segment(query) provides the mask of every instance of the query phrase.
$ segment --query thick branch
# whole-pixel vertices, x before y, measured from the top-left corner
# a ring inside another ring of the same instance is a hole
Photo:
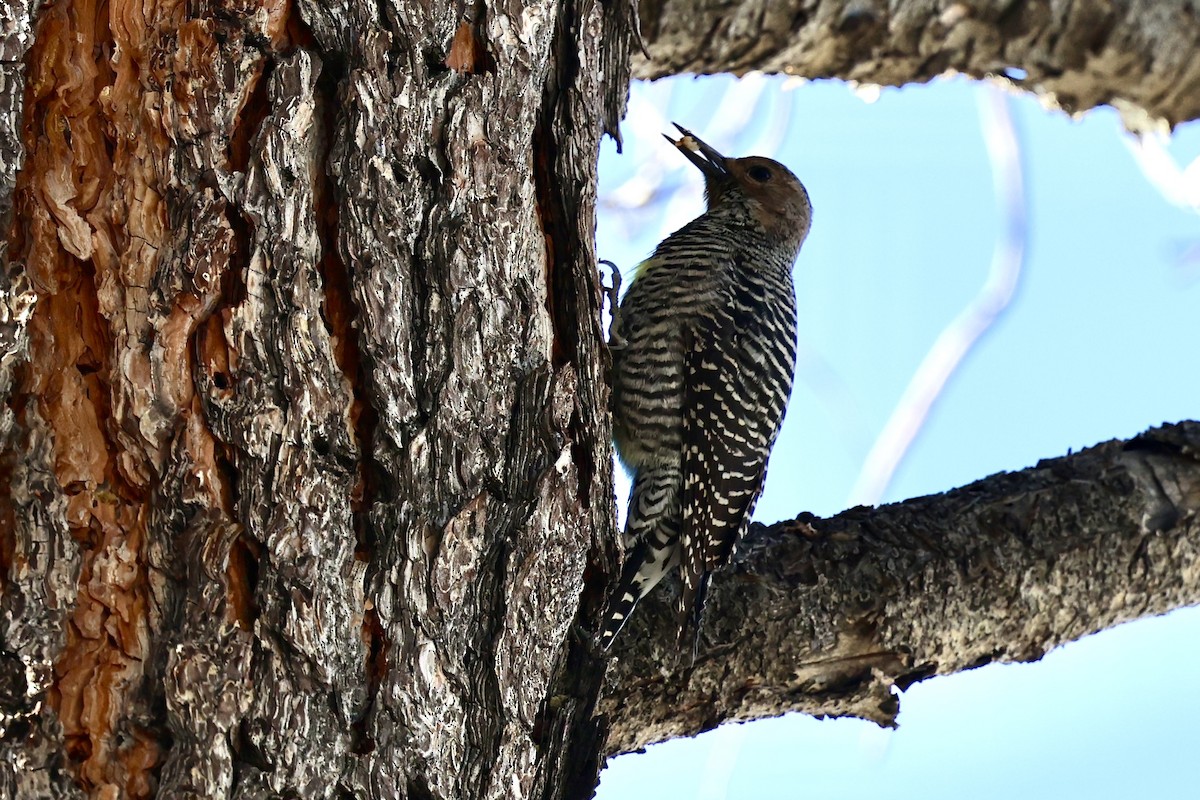
[[[736,565],[714,579],[701,650],[694,667],[675,648],[671,592],[655,592],[642,603],[620,645],[601,710],[610,718],[609,752],[625,752],[671,737],[700,733],[724,721],[776,716],[794,710],[821,715],[861,717],[894,726],[899,701],[891,691],[936,674],[948,674],[995,661],[1033,661],[1060,644],[1126,621],[1200,601],[1200,422],[1187,422],[1152,430],[1127,442],[1113,441],[1015,473],[998,474],[953,491],[874,509],[859,506],[826,521],[808,516],[751,532]]]
[[[634,63],[635,77],[656,78],[683,72],[707,73],[761,70],[819,78],[839,78],[886,85],[923,81],[952,70],[974,76],[1026,73],[1014,82],[1073,112],[1108,103],[1121,108],[1130,124],[1143,124],[1135,108],[1174,124],[1200,116],[1200,62],[1193,57],[1200,39],[1200,14],[1192,1],[1120,0],[1111,3],[1007,2],[950,3],[921,0],[893,3],[852,0],[741,0],[732,3],[709,0],[643,0],[640,10],[649,59],[640,56]]]

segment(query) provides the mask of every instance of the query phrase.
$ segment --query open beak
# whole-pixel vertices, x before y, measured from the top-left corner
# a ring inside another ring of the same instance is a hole
[[[687,159],[704,173],[706,179],[722,179],[728,177],[725,157],[713,148],[699,139],[690,131],[675,123],[673,123],[683,136],[677,140],[672,139],[669,135],[664,134],[665,138],[678,148]]]

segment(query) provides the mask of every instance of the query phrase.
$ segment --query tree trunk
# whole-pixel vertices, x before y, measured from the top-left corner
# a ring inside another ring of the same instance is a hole
[[[1034,657],[1043,644],[1196,598],[1128,569],[1080,594],[1128,584],[1151,599],[1076,620],[1047,620],[1044,633],[981,623],[972,647],[957,648],[954,628],[918,635],[902,605],[844,606],[846,595],[951,586],[959,569],[984,569],[987,549],[938,552],[895,534],[887,550],[924,576],[920,584],[884,580],[863,543],[859,574],[836,573],[841,543],[869,541],[814,521],[815,537],[761,536],[725,585],[781,556],[794,566],[762,584],[778,602],[816,609],[803,647],[783,648],[786,630],[752,618],[718,585],[710,649],[694,669],[677,664],[650,681],[646,658],[661,620],[651,609],[628,635],[598,715],[607,662],[584,645],[576,630],[592,626],[617,565],[603,340],[593,239],[597,144],[622,115],[635,25],[630,4],[581,0],[433,10],[422,4],[101,2],[17,0],[0,9],[0,231],[0,388],[0,607],[0,797],[582,797],[590,794],[604,754],[736,717],[800,708],[888,717],[821,692],[840,679],[850,695],[878,699],[880,686],[965,667],[984,656]],[[777,672],[793,658],[848,646],[890,648],[864,671],[814,665],[799,684],[704,696],[736,628],[780,645]],[[1039,513],[1065,502],[1034,473],[1013,478],[1006,497],[1044,496]],[[1158,566],[1157,518],[1104,536],[1147,538],[1140,559]],[[1150,436],[1185,468],[1194,429]],[[874,57],[866,47],[834,67],[846,76]],[[1194,518],[1162,530],[1195,545]],[[1164,489],[1181,515],[1196,506],[1193,488],[1180,500]],[[1173,121],[1197,110],[1145,104]],[[1132,477],[1145,508],[1163,505]],[[963,531],[975,518],[948,499]],[[1064,552],[1049,544],[1028,563]]]
[[[610,450],[593,239],[596,155],[601,131],[615,132],[626,93],[632,7],[586,2],[428,12],[420,3],[216,5],[66,1],[41,8],[27,58],[24,149],[7,275],[26,276],[38,301],[28,326],[28,357],[5,409],[8,433],[4,464],[6,665],[22,666],[28,687],[9,692],[9,796],[555,797],[591,791],[604,737],[593,717],[603,662],[564,642],[581,606],[593,613],[615,562]]]

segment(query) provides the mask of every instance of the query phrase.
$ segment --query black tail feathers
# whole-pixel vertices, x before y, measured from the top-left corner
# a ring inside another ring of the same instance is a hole
[[[645,558],[643,546],[638,546],[626,559],[620,581],[609,597],[604,618],[604,623],[596,638],[596,644],[604,650],[608,650],[626,623],[640,599],[644,596],[647,588],[640,573]]]

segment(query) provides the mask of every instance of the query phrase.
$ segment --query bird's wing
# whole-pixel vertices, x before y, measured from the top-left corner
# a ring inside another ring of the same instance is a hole
[[[748,329],[756,323],[738,315],[720,315],[685,334],[684,412],[682,444],[682,527],[681,534],[683,591],[680,608],[680,640],[685,638],[687,626],[699,624],[710,572],[728,563],[737,540],[746,527],[763,484],[769,454],[780,425],[791,382],[791,363],[786,363],[786,378],[783,385],[769,376],[776,372],[763,349],[771,346]]]

